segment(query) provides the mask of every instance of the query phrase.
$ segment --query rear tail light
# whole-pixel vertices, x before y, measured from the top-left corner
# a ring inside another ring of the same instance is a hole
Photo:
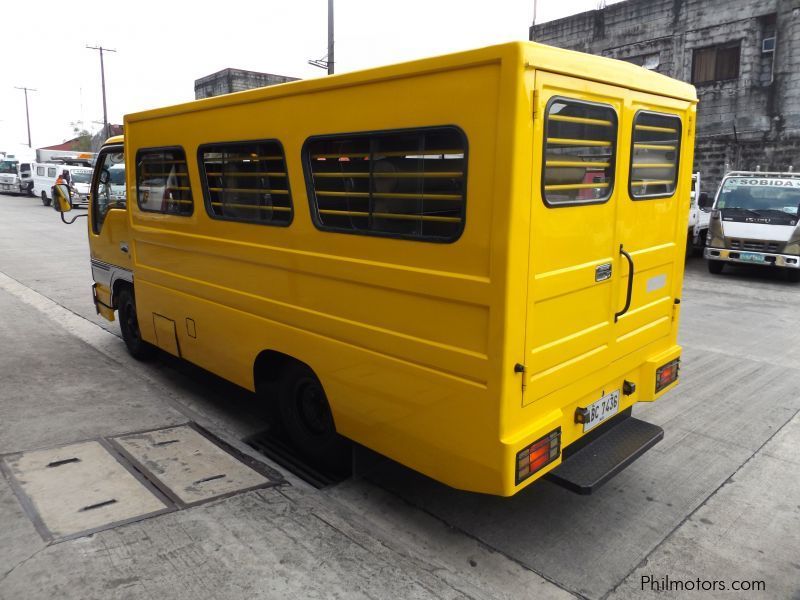
[[[657,369],[656,376],[655,390],[657,393],[678,379],[680,359],[675,359]]]
[[[558,428],[532,443],[517,453],[516,458],[516,484],[520,483],[542,468],[556,459],[560,453],[560,442],[561,430]]]

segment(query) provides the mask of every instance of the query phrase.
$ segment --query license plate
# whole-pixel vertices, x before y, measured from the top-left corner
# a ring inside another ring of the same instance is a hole
[[[620,391],[617,390],[604,396],[587,407],[586,419],[584,423],[583,432],[587,432],[612,416],[618,413],[619,409],[619,399]]]
[[[760,254],[744,252],[739,254],[739,260],[750,262],[764,262],[764,256]]]
[[[1,189],[5,191],[11,191],[12,187],[11,185],[5,184],[1,184],[0,186],[0,190]]]

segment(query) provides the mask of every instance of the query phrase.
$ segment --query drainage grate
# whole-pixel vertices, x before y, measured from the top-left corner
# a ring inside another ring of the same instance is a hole
[[[89,441],[51,449],[26,452],[4,457],[0,463],[21,503],[44,539],[68,539],[173,510],[172,504],[144,480],[137,476],[136,471],[119,461],[100,441]]]
[[[284,440],[268,430],[253,435],[243,440],[249,446],[316,488],[321,489],[340,483],[352,475],[348,469],[346,472],[312,464],[299,454]]]
[[[177,504],[183,507],[234,494],[279,483],[281,479],[271,480],[264,469],[256,470],[256,465],[249,466],[240,460],[243,456],[235,457],[212,440],[207,432],[188,424],[170,428],[122,435],[110,438],[111,443],[149,479],[153,481]]]

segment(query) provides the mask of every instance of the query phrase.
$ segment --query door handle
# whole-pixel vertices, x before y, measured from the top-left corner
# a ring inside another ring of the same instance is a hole
[[[121,251],[125,253],[128,253],[129,249],[128,244],[127,242],[120,242],[119,246]]]
[[[629,253],[625,251],[622,244],[620,246],[619,253],[627,259],[629,267],[629,275],[627,285],[626,301],[623,309],[619,312],[615,313],[614,321],[617,322],[621,316],[625,314],[629,309],[631,304],[633,287],[634,269],[634,264],[632,258]]]

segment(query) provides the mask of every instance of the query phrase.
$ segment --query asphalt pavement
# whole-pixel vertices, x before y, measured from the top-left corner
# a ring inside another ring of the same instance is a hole
[[[142,365],[128,357],[115,324],[96,316],[93,306],[85,218],[68,227],[37,199],[0,195],[0,456],[190,423],[199,424],[243,456],[263,463],[271,485],[166,512],[72,539],[46,539],[33,523],[8,474],[0,478],[0,598],[464,598],[800,598],[800,329],[797,325],[800,285],[752,267],[717,276],[707,274],[702,259],[689,260],[682,301],[681,341],[684,351],[681,386],[658,402],[636,406],[634,415],[664,427],[665,439],[593,496],[576,496],[548,482],[539,482],[509,500],[452,490],[388,460],[374,457],[361,475],[319,491],[253,451],[241,441],[266,426],[262,409],[250,393],[173,358]]]

